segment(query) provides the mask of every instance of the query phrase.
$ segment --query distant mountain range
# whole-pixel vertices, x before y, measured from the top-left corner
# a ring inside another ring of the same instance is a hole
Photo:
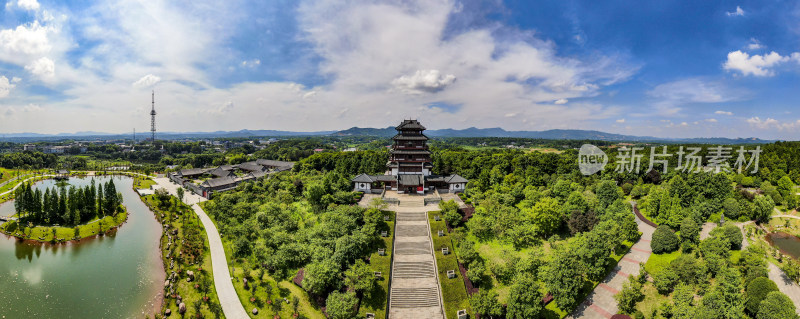
[[[623,135],[592,130],[567,130],[559,129],[539,131],[507,131],[501,128],[479,128],[471,127],[466,129],[448,129],[426,130],[425,134],[431,137],[502,137],[577,140],[590,140],[644,142],[695,143],[708,144],[738,144],[769,143],[774,141],[755,138],[724,138],[720,137],[704,138],[663,138],[648,136]],[[365,136],[390,137],[396,134],[394,127],[380,128],[367,128],[354,127],[339,131],[296,132],[291,131],[261,130],[220,131],[208,132],[157,132],[157,139],[175,140],[179,139],[216,138],[263,137],[316,136]],[[92,140],[104,140],[131,139],[133,134],[114,134],[98,132],[77,132],[75,133],[45,134],[33,133],[18,133],[0,134],[0,141],[22,142],[53,141],[69,139]],[[150,136],[149,132],[137,133],[137,139],[144,139]]]
[[[720,137],[704,138],[663,138],[648,136],[638,136],[609,133],[592,130],[571,130],[557,129],[541,131],[507,131],[501,128],[486,128],[482,129],[472,127],[460,130],[454,129],[425,130],[425,134],[430,137],[504,137],[544,139],[620,141],[641,142],[662,142],[716,144],[736,144],[769,143],[774,140],[764,140],[757,138],[724,138]],[[390,137],[396,134],[394,127],[380,128],[364,128],[355,127],[332,134],[339,136],[371,136]]]

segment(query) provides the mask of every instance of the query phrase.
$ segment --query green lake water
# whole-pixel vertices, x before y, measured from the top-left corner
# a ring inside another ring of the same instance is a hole
[[[124,197],[123,205],[129,210],[128,221],[113,235],[84,240],[80,242],[60,245],[22,243],[14,238],[0,235],[0,318],[142,318],[146,315],[153,316],[160,301],[161,288],[165,279],[158,248],[161,229],[153,214],[132,189],[132,179],[128,177],[113,177],[116,188]],[[13,215],[13,201],[0,205],[0,216]],[[90,178],[70,178],[69,185],[82,186],[90,184]],[[55,186],[55,181],[49,180],[37,183],[34,187],[42,189]],[[110,177],[96,177],[95,182],[106,182]]]
[[[783,253],[791,256],[796,259],[800,258],[800,238],[794,236],[790,234],[784,232],[768,233],[766,239],[769,243],[776,247]]]

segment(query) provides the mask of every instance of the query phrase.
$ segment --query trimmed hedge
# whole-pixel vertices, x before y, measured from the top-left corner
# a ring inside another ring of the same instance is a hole
[[[745,305],[748,312],[754,315],[758,313],[758,309],[760,304],[770,292],[779,291],[777,286],[771,279],[764,277],[758,277],[750,282],[747,286],[745,292]]]
[[[668,253],[677,250],[679,244],[679,240],[670,227],[666,225],[662,225],[657,228],[653,234],[651,244],[651,248],[653,253],[657,254]]]

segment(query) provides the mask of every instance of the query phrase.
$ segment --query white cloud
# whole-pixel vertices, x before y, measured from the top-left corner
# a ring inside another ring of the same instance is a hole
[[[756,50],[761,49],[766,47],[760,43],[757,39],[751,37],[750,42],[747,47],[750,50]]]
[[[700,103],[719,103],[743,99],[747,93],[746,90],[740,89],[736,90],[729,88],[721,82],[699,78],[688,78],[658,85],[646,93],[651,97],[655,98],[654,107],[655,114],[661,116],[676,116],[680,114],[686,104]]]
[[[616,123],[624,123],[627,121],[623,118],[616,120]]]
[[[10,82],[9,81],[5,76],[0,76],[0,98],[4,98],[8,96],[9,95],[11,90],[16,86]]]
[[[732,112],[720,110],[715,111],[715,114],[724,115],[732,116],[733,114]]]
[[[618,57],[595,56],[585,59],[560,55],[555,43],[537,38],[533,32],[497,25],[448,30],[453,14],[477,14],[466,8],[460,13],[456,1],[411,0],[400,2],[373,3],[312,0],[301,2],[297,10],[299,38],[313,57],[313,79],[324,79],[320,86],[306,87],[289,80],[260,82],[253,80],[220,84],[220,78],[254,62],[251,55],[230,46],[244,22],[258,14],[236,2],[208,2],[190,9],[170,1],[128,1],[98,0],[87,7],[74,8],[67,20],[62,12],[52,11],[54,19],[43,19],[0,31],[0,61],[38,70],[33,63],[46,56],[53,65],[54,80],[42,83],[60,94],[40,104],[47,109],[37,118],[25,118],[22,111],[15,113],[19,120],[0,122],[1,131],[23,131],[36,122],[43,132],[81,130],[119,131],[123,127],[148,128],[150,93],[131,87],[133,83],[152,84],[151,74],[161,78],[156,104],[161,130],[190,131],[202,126],[212,129],[270,128],[292,130],[329,130],[355,125],[380,126],[394,124],[399,117],[418,117],[430,128],[502,125],[508,129],[542,129],[573,126],[591,127],[597,120],[621,118],[620,107],[575,101],[598,95],[605,86],[627,80],[636,70]],[[441,101],[461,107],[452,113],[422,106]],[[92,110],[79,117],[72,115],[78,110]],[[554,105],[558,100],[571,100],[567,105]],[[51,10],[45,1],[39,11]],[[94,46],[76,48],[84,42]]]
[[[457,81],[455,75],[449,74],[441,74],[439,70],[418,70],[412,75],[404,75],[397,78],[392,81],[392,85],[396,88],[404,92],[411,94],[432,93],[440,91]]]
[[[782,62],[788,61],[790,57],[783,57],[774,51],[764,55],[754,55],[750,56],[748,53],[737,50],[729,53],[726,61],[723,66],[725,70],[733,70],[741,72],[745,76],[749,75],[760,76],[771,76],[775,74],[772,68]]]
[[[36,1],[38,0],[18,0],[17,2],[17,6],[25,10],[31,11],[35,11],[39,10],[40,6],[40,4]]]
[[[48,34],[54,32],[53,28],[41,25],[37,20],[29,24],[17,26],[15,29],[6,29],[0,30],[0,50],[4,54],[0,55],[0,59],[8,62],[17,63],[24,57],[46,54],[53,48],[48,38]]]
[[[745,12],[740,6],[737,6],[735,10],[731,12],[727,12],[725,13],[729,16],[744,16]]]
[[[45,79],[45,80],[53,78],[55,74],[55,66],[54,61],[46,57],[42,57],[25,66],[25,69],[34,75],[38,76],[41,79]]]
[[[687,127],[688,125],[688,123],[686,122],[681,122],[679,126],[683,127]]]
[[[258,59],[252,59],[254,60],[250,60],[242,61],[241,63],[242,67],[254,68],[260,65],[261,63],[262,62]]]
[[[147,74],[132,84],[134,87],[141,88],[145,88],[154,86],[156,84],[161,81],[161,78],[152,74]]]
[[[717,103],[729,101],[739,98],[739,96],[719,82],[709,81],[699,78],[690,78],[661,84],[652,90],[647,92],[649,96],[684,102],[703,103]]]
[[[218,108],[210,110],[210,114],[220,115],[229,113],[234,107],[234,103],[231,101],[227,101],[219,106]]]
[[[555,101],[554,104],[558,105],[562,105],[568,103],[568,100],[566,99],[559,99]]]
[[[761,128],[766,128],[770,126],[771,125],[775,125],[779,123],[776,119],[768,118],[764,120],[762,120],[758,117],[752,117],[746,120],[749,124]]]
[[[714,123],[719,122],[714,118],[709,118],[707,119],[703,120],[710,123]]]

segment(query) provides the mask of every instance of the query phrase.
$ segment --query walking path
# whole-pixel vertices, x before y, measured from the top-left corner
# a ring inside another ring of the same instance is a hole
[[[774,264],[768,261],[768,273],[769,279],[776,283],[780,291],[788,296],[796,306],[796,313],[800,316],[800,287],[797,283],[792,280],[780,269]]]
[[[226,318],[238,319],[239,318],[250,318],[240,301],[232,283],[224,250],[220,236],[216,227],[213,222],[197,203],[191,207],[199,217],[206,231],[209,243],[212,261],[212,265],[215,287],[219,300]]]
[[[389,299],[389,319],[414,319],[421,318],[432,319],[436,318],[445,319],[444,315],[441,288],[439,284],[436,260],[434,255],[430,229],[427,212],[431,206],[426,207],[421,196],[400,195],[400,205],[392,205],[387,209],[396,211],[395,239]]]
[[[638,241],[632,246],[630,250],[600,284],[587,297],[568,318],[581,319],[608,319],[618,312],[618,306],[614,297],[622,288],[624,282],[626,282],[629,275],[638,275],[640,268],[639,262],[645,263],[651,254],[650,243],[655,229],[636,217],[636,221],[638,228],[642,235]]]
[[[205,229],[209,244],[211,257],[215,288],[224,314],[226,318],[237,319],[249,318],[248,313],[242,305],[239,299],[232,282],[222,241],[218,231],[214,223],[207,215],[197,203],[207,200],[200,196],[186,192],[184,196],[184,201],[191,206],[200,219]],[[153,188],[164,188],[171,194],[177,197],[177,190],[180,186],[173,183],[167,178],[153,178],[157,185]]]

